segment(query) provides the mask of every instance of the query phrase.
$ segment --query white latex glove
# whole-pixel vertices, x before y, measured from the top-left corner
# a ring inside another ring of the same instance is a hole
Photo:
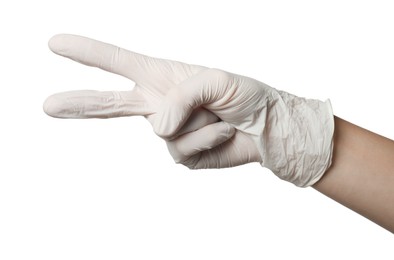
[[[170,136],[177,132],[194,109],[202,107],[211,111],[221,119],[235,127],[236,131],[233,138],[217,147],[189,160],[186,164],[191,164],[193,168],[225,167],[237,165],[246,150],[251,159],[246,161],[258,161],[271,170],[280,178],[301,187],[307,187],[318,181],[331,164],[333,141],[334,124],[331,106],[329,102],[300,98],[285,92],[277,90],[253,79],[216,69],[208,69],[200,72],[179,84],[170,90],[157,111],[157,120],[152,124],[157,134],[161,136]],[[240,162],[245,163],[245,157]]]
[[[49,42],[49,48],[55,53],[89,66],[93,66],[128,78],[137,83],[131,91],[105,91],[85,90],[62,92],[48,97],[44,103],[44,111],[50,116],[60,118],[108,118],[126,116],[145,116],[151,124],[155,123],[158,106],[171,88],[195,74],[208,68],[200,66],[187,64],[179,62],[154,58],[132,52],[113,45],[80,36],[61,34],[51,38]],[[198,108],[191,115],[187,123],[173,136],[167,136],[166,139],[173,139],[169,145],[169,150],[176,162],[183,162],[191,156],[224,142],[233,136],[235,129],[228,124],[222,121],[212,113],[202,108]],[[182,134],[182,138],[174,139],[174,138]]]
[[[50,41],[50,47],[55,52],[89,65],[94,65],[119,74],[128,75],[142,87],[136,87],[133,91],[114,95],[106,92],[108,98],[103,98],[102,93],[92,92],[72,92],[54,95],[48,99],[44,105],[45,111],[50,115],[58,117],[98,117],[132,115],[145,115],[152,124],[156,133],[165,138],[180,136],[167,142],[170,151],[175,160],[191,168],[217,168],[234,166],[250,162],[259,162],[270,169],[279,177],[302,187],[310,186],[320,179],[330,165],[332,153],[333,117],[330,104],[296,97],[287,93],[279,91],[253,79],[225,72],[220,70],[155,59],[129,52],[113,46],[74,36],[57,36]],[[224,122],[212,123],[218,121],[214,116],[200,116],[209,120],[199,120],[200,115],[208,113],[200,108],[209,109]],[[161,87],[161,80],[171,83],[164,88]]]

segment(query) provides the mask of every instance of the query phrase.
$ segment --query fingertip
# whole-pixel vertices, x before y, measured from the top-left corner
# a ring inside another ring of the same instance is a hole
[[[57,112],[55,108],[57,107],[55,106],[54,105],[54,100],[52,96],[50,96],[44,101],[43,106],[43,111],[49,116],[55,117],[54,116]]]
[[[63,34],[58,34],[53,36],[49,39],[48,44],[48,46],[51,51],[56,52],[58,50],[59,44],[61,41],[62,36],[63,38]]]
[[[43,111],[49,116],[57,118],[61,118],[65,116],[62,116],[62,115],[65,109],[65,105],[66,103],[64,99],[60,98],[58,94],[55,94],[50,96],[44,101],[43,106]]]
[[[66,53],[67,49],[67,45],[68,47],[72,41],[73,38],[77,36],[69,34],[56,34],[50,38],[48,42],[48,46],[50,50],[57,54],[62,54]]]
[[[59,108],[57,99],[53,96],[49,96],[44,102],[44,103],[42,107],[44,111],[48,116],[55,117],[59,114]]]

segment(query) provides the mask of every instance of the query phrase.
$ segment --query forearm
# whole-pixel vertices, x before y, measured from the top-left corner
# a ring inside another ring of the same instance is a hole
[[[357,212],[381,226],[394,233],[394,141],[381,136],[359,127],[339,118],[335,117],[334,151],[332,165],[320,180],[313,187],[317,190],[347,207]]]

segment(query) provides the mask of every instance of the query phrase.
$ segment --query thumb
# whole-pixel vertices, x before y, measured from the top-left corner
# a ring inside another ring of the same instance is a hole
[[[181,128],[195,109],[201,106],[207,105],[220,100],[227,96],[231,97],[233,95],[228,92],[229,86],[233,76],[232,74],[216,69],[207,69],[193,76],[177,85],[169,91],[158,108],[156,119],[153,124],[153,128],[156,134],[163,138],[168,139],[175,135]]]
[[[197,156],[192,159],[190,158],[200,153],[211,149],[229,140],[235,133],[235,128],[226,123],[222,121],[211,124],[205,126],[192,132],[187,133],[177,138],[167,142],[167,147],[175,162],[184,164],[189,167],[193,169],[193,165],[190,164],[190,161],[195,161]]]
[[[102,91],[86,90],[72,91],[57,93],[48,97],[45,101],[43,106],[44,112],[50,116],[58,118],[105,118],[140,115],[147,115],[153,113],[152,109],[148,105],[136,87],[131,91]]]

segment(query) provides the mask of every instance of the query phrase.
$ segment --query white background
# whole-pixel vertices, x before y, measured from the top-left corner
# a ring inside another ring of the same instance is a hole
[[[394,259],[394,238],[391,233],[310,188],[302,189],[281,181],[270,172],[254,164],[224,170],[190,171],[183,166],[174,164],[166,149],[164,142],[154,135],[148,123],[142,118],[123,118],[107,120],[60,120],[47,117],[42,110],[42,104],[46,97],[55,92],[78,89],[127,90],[133,86],[132,81],[92,68],[86,67],[52,54],[47,47],[48,38],[57,33],[74,33],[112,43],[147,55],[215,67],[256,78],[272,86],[300,96],[322,99],[330,98],[336,115],[394,140],[392,89],[394,85],[394,6],[388,1],[240,1],[236,3],[229,1],[70,1],[2,1],[0,5],[1,40],[0,73],[1,100],[0,105],[0,259],[310,259]]]

